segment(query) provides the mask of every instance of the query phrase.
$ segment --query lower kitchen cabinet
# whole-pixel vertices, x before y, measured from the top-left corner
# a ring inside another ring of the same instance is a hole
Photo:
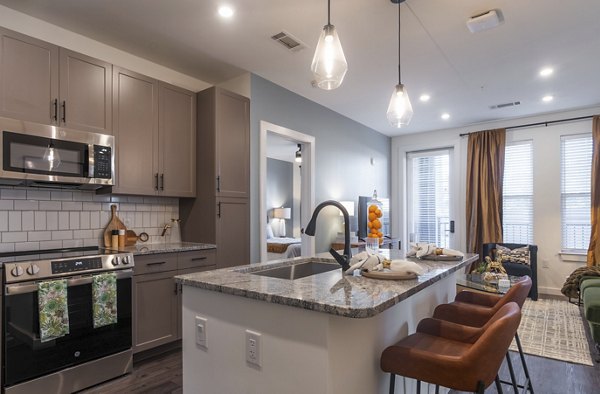
[[[133,300],[134,304],[133,314],[134,318],[133,327],[133,349],[135,353],[153,348],[173,341],[179,338],[179,314],[180,296],[173,278],[178,271],[166,271],[166,272],[147,274],[135,276],[133,288],[134,294]]]
[[[145,351],[181,339],[181,332],[182,286],[176,283],[174,279],[175,276],[216,269],[216,249],[135,256],[133,291],[133,349],[134,353]]]

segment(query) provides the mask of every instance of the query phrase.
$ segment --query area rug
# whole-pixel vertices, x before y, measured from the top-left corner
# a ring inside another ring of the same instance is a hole
[[[522,318],[518,332],[524,352],[528,354],[574,363],[593,366],[583,320],[578,306],[563,300],[549,299],[541,299],[534,301],[527,299],[522,310]],[[510,349],[517,352],[517,347],[514,339]]]

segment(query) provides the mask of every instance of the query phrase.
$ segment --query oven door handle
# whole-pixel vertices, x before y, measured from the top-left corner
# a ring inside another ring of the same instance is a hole
[[[20,284],[13,284],[5,286],[5,293],[7,296],[30,293],[38,291],[38,283],[43,281],[37,281],[35,282],[28,282]],[[67,281],[67,286],[70,287],[88,284],[91,284],[93,281],[93,275],[88,276],[83,276],[68,278]],[[133,270],[128,269],[116,272],[116,276],[117,280],[122,279],[131,278],[133,275]]]

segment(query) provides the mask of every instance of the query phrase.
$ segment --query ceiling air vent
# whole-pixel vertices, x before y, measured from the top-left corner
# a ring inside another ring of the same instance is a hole
[[[504,103],[490,106],[489,108],[493,110],[494,109],[501,109],[509,107],[517,106],[521,104],[521,102],[520,101],[516,101],[514,102]]]
[[[277,42],[283,46],[289,51],[296,52],[306,48],[306,45],[288,33],[284,31],[276,34],[271,37],[275,42]]]

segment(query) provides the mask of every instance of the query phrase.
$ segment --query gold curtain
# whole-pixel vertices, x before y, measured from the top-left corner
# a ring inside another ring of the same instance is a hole
[[[469,253],[478,253],[482,259],[482,247],[484,243],[497,242],[502,242],[502,194],[505,156],[506,134],[505,128],[474,133],[469,134],[467,156],[466,224],[467,228],[467,247]]]
[[[593,121],[592,133],[593,141],[592,175],[591,184],[591,236],[587,256],[587,266],[600,266],[600,178],[600,116],[594,116]]]

